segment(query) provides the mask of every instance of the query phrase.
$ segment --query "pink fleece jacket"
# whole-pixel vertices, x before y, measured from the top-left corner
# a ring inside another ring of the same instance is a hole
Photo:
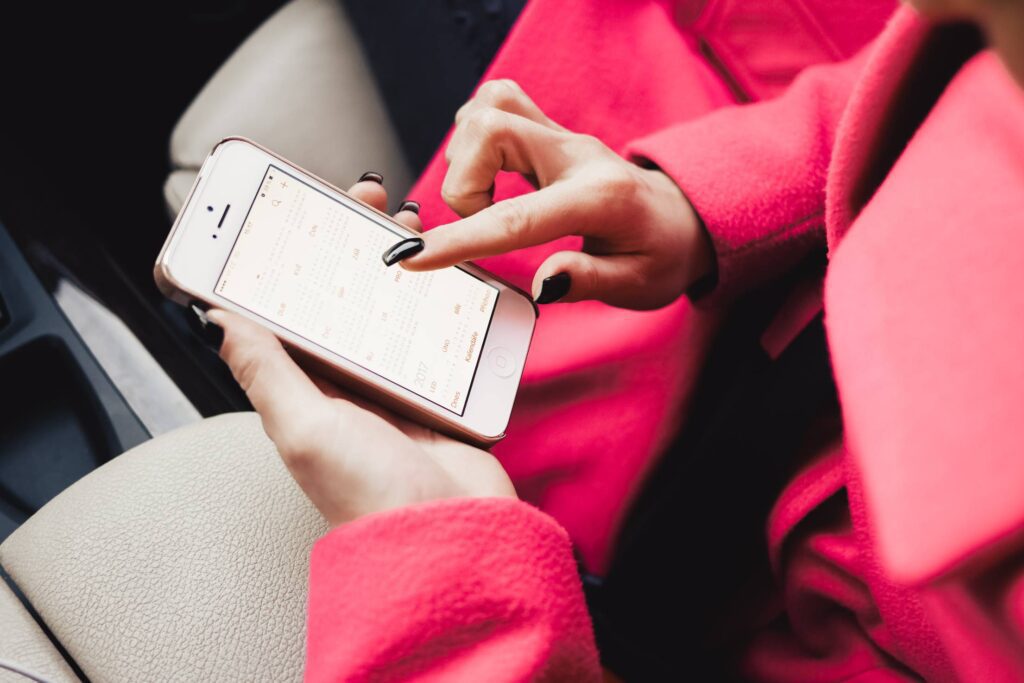
[[[624,152],[630,141],[733,104],[775,96],[807,65],[846,59],[877,34],[897,3],[893,0],[531,0],[485,78],[514,78],[550,117],[573,130],[597,136],[614,149]],[[581,561],[590,572],[602,573],[623,514],[652,464],[666,449],[681,426],[687,403],[716,327],[720,312],[707,306],[696,311],[685,299],[658,311],[632,312],[593,302],[543,307],[506,439],[493,450],[511,476],[521,497],[554,516],[568,531]],[[480,264],[528,290],[536,269],[550,253],[580,244],[576,238],[483,260]],[[410,194],[422,204],[421,215],[428,227],[458,219],[441,201],[440,188],[447,168],[441,149]],[[515,174],[499,174],[494,192],[497,199],[531,191],[531,186]]]
[[[960,68],[892,163],[876,150],[889,141],[894,99],[931,30],[906,8],[898,13],[870,53],[846,64],[812,70],[776,101],[730,110],[638,140],[629,151],[658,161],[693,199],[717,245],[722,291],[749,286],[783,269],[810,242],[827,240],[831,257],[824,290],[827,330],[845,423],[845,437],[804,467],[782,494],[766,526],[789,626],[761,634],[744,664],[750,677],[765,680],[1021,680],[1024,676],[1024,458],[1024,435],[1017,423],[1024,400],[1024,290],[1019,283],[1024,258],[1024,97],[994,55],[983,51]],[[318,543],[311,561],[308,680],[599,680],[601,676],[567,536],[555,520],[523,502],[481,499],[442,501],[372,516],[336,529]],[[838,497],[845,515],[823,514],[821,505]]]

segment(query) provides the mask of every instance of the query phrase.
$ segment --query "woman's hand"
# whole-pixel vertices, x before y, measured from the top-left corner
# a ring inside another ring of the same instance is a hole
[[[711,269],[713,254],[696,213],[675,183],[661,171],[642,168],[623,159],[594,137],[573,133],[550,120],[512,80],[486,82],[456,116],[456,127],[446,152],[449,168],[442,187],[443,200],[465,220],[435,228],[424,235],[425,249],[401,263],[408,270],[434,269],[576,235],[584,237],[582,252],[564,251],[553,254],[539,267],[533,282],[534,298],[545,304],[561,292],[563,302],[594,298],[619,307],[649,309],[667,305]],[[500,170],[522,173],[540,189],[536,192],[493,203],[494,179]]]
[[[310,376],[300,369],[269,330],[245,318],[222,310],[210,310],[207,317],[225,330],[221,354],[261,417],[265,429],[294,478],[332,526],[375,512],[429,500],[449,497],[516,496],[506,472],[489,453],[451,439],[342,392],[327,380]],[[379,184],[367,181],[355,185],[349,193],[377,208],[385,207],[386,194]],[[414,211],[401,211],[396,218],[416,230],[420,222]]]

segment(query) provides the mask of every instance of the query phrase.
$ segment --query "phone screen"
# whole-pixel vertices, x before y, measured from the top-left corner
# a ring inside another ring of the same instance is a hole
[[[217,283],[216,294],[455,413],[463,414],[499,295],[498,288],[457,267],[421,273],[408,272],[398,266],[387,268],[382,261],[383,252],[404,236],[381,219],[372,218],[272,164],[265,173]]]

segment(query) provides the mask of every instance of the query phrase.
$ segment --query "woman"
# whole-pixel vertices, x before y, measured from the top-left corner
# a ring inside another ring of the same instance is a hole
[[[1015,0],[917,0],[931,24],[908,7],[900,10],[870,50],[845,63],[810,69],[777,101],[723,111],[631,144],[632,166],[593,139],[563,130],[511,84],[492,85],[463,109],[450,145],[445,197],[468,218],[424,234],[425,249],[402,264],[410,269],[433,268],[582,232],[584,252],[558,251],[545,260],[534,278],[535,295],[569,301],[591,298],[642,309],[661,306],[698,284],[707,307],[779,274],[824,240],[830,253],[823,298],[831,357],[842,407],[843,437],[819,450],[781,493],[766,528],[787,619],[752,642],[741,667],[747,677],[765,680],[1018,680],[1024,677],[1024,622],[1020,538],[1024,523],[1022,440],[1015,421],[1024,402],[1024,290],[1018,285],[1024,258],[1024,4]],[[431,677],[447,680],[600,680],[601,673],[566,533],[551,518],[516,499],[507,476],[492,457],[337,395],[336,389],[304,376],[267,332],[237,317],[218,311],[211,316],[227,331],[222,354],[251,398],[294,477],[335,528],[313,550],[307,676],[313,680]],[[490,181],[501,168],[533,176],[541,189],[518,199],[491,204]],[[783,312],[772,339],[782,348],[818,311],[813,296],[802,296]],[[381,206],[381,187],[355,187],[366,201]],[[986,50],[971,23],[982,28],[991,48]]]
[[[876,35],[897,4],[895,0],[779,0],[767,3],[729,0],[642,0],[636,3],[602,0],[531,0],[486,75],[489,80],[514,79],[552,119],[576,132],[591,134],[621,154],[630,141],[725,106],[773,97],[808,65],[846,59]],[[591,301],[575,306],[547,306],[536,332],[506,439],[493,450],[514,482],[521,497],[554,516],[570,534],[582,565],[595,574],[604,573],[621,519],[644,475],[675,439],[720,315],[710,307],[698,312],[684,299],[656,311],[636,312]],[[560,248],[578,248],[578,236],[488,258],[481,265],[527,290],[540,263]],[[423,204],[420,212],[429,227],[459,218],[441,199],[447,166],[443,146],[409,195]],[[531,184],[515,174],[502,174],[494,180],[494,196],[501,199],[532,192]]]

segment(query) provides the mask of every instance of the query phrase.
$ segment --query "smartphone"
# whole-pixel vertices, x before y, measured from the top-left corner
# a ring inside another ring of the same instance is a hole
[[[386,249],[415,232],[248,139],[233,137],[220,141],[205,161],[157,259],[154,278],[164,295],[181,304],[230,310],[269,327],[303,367],[414,420],[462,440],[487,447],[504,437],[536,321],[537,309],[529,295],[471,263],[428,272],[409,272],[398,266],[386,267],[381,258]]]

